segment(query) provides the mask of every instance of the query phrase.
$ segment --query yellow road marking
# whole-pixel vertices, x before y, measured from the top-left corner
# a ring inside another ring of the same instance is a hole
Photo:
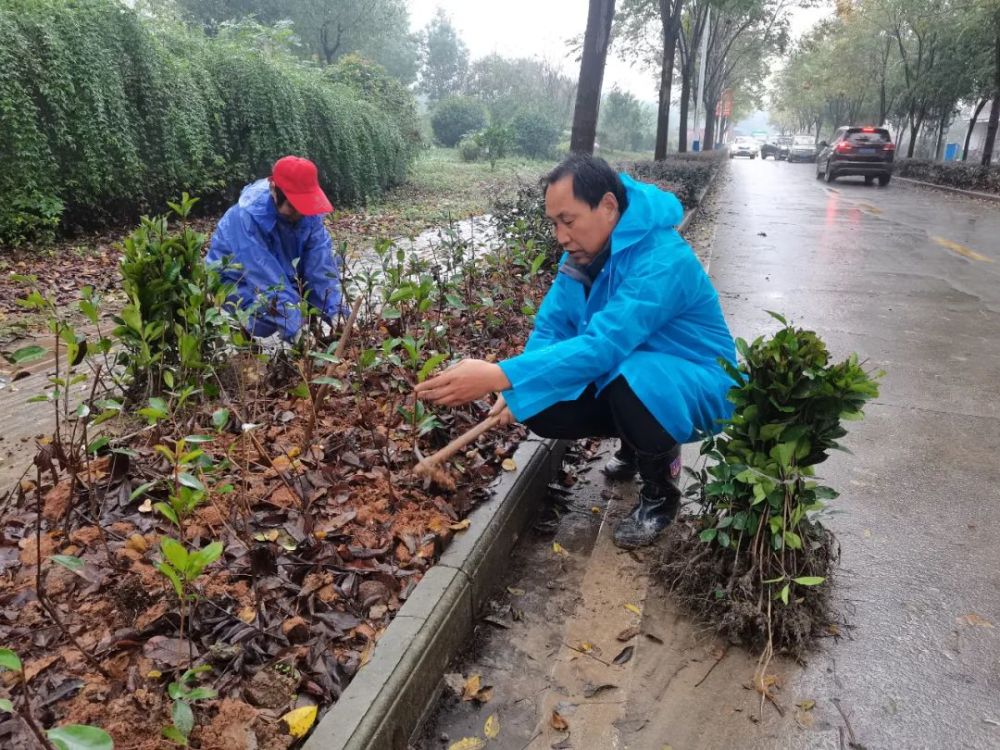
[[[994,259],[981,254],[966,246],[956,242],[937,236],[932,235],[931,239],[941,246],[959,255],[973,260],[985,262],[994,262]]]
[[[879,215],[883,213],[881,209],[875,206],[868,203],[860,202],[862,203],[857,204],[862,208],[874,214]]]

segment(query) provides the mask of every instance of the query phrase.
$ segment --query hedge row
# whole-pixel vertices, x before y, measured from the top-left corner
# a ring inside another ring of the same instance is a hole
[[[289,152],[307,156],[317,161],[325,187],[335,204],[360,202],[403,180],[414,149],[390,109],[289,56],[274,52],[265,53],[221,39],[208,39],[201,33],[144,20],[117,0],[6,0],[0,10],[0,146],[0,243],[14,243],[53,234],[55,230],[130,221],[186,191],[205,198],[209,204],[231,200],[243,184],[268,173],[273,160]]]
[[[1000,194],[1000,164],[987,167],[979,164],[964,162],[944,162],[914,159],[904,159],[896,163],[895,172],[898,176],[926,181],[935,184],[967,190]]]
[[[696,153],[670,154],[665,160],[657,161],[648,160],[616,164],[616,168],[629,174],[639,180],[653,183],[677,196],[687,211],[697,206],[699,193],[707,186],[714,172],[721,165],[722,151]]]

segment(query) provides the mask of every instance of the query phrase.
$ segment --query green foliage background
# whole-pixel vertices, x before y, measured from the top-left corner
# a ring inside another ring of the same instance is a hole
[[[6,0],[0,9],[0,147],[0,244],[51,237],[58,229],[131,221],[184,191],[204,197],[209,205],[231,200],[245,183],[267,174],[274,159],[286,154],[300,154],[316,160],[325,187],[335,204],[362,202],[403,179],[417,144],[400,130],[399,106],[394,113],[354,87],[335,82],[315,68],[280,50],[262,51],[226,38],[211,38],[169,22],[144,19],[115,0]]]

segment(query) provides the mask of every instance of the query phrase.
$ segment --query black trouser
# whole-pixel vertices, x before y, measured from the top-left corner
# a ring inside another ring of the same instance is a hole
[[[612,438],[617,437],[623,441],[623,447],[630,448],[640,460],[640,471],[643,458],[660,458],[670,454],[677,446],[677,442],[660,424],[636,395],[623,376],[619,376],[598,395],[596,386],[592,383],[576,401],[559,402],[527,420],[526,425],[538,435],[546,438],[575,439],[590,437]]]

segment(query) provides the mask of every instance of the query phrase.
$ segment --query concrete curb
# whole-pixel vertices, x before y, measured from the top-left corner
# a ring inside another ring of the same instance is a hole
[[[903,177],[896,175],[894,179],[910,184],[944,191],[994,202],[1000,202],[1000,194],[996,194],[967,190],[928,182],[911,178]]]
[[[507,566],[511,550],[533,513],[548,483],[560,466],[567,442],[541,439],[530,435],[513,456],[518,468],[499,477],[493,487],[494,496],[469,514],[470,528],[456,535],[439,561],[426,574],[380,638],[371,660],[357,675],[307,740],[302,750],[405,750],[422,717],[437,699],[438,687],[447,666],[472,636],[476,616],[493,591]]]

